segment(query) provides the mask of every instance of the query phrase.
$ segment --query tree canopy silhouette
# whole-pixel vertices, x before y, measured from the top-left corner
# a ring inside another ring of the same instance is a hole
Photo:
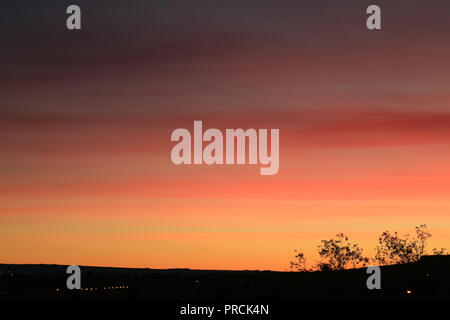
[[[427,255],[426,244],[431,235],[427,230],[427,226],[423,224],[415,227],[415,235],[411,236],[408,234],[401,236],[396,232],[392,233],[385,231],[381,234],[378,240],[379,245],[375,249],[375,256],[372,260],[363,255],[363,249],[356,243],[351,243],[348,237],[343,233],[338,233],[335,238],[327,240],[321,240],[321,244],[318,247],[318,253],[322,260],[317,263],[314,268],[308,269],[306,265],[306,258],[303,252],[295,250],[295,260],[290,262],[290,269],[297,271],[306,271],[319,270],[323,271],[332,270],[342,270],[350,266],[354,268],[361,267],[365,267],[371,260],[381,265],[411,263],[419,261],[422,256]],[[433,255],[442,255],[447,254],[444,248],[438,249],[433,247],[432,252]]]
[[[376,248],[375,261],[382,265],[391,264],[399,264],[410,263],[419,261],[421,257],[427,254],[426,247],[427,240],[432,236],[431,233],[427,232],[427,226],[423,224],[415,227],[415,236],[411,236],[408,234],[401,236],[396,232],[392,234],[388,231],[384,231],[378,239],[379,244]],[[433,248],[433,255],[440,255],[445,254],[445,248],[439,249]]]
[[[290,261],[290,269],[293,270],[303,272],[310,271],[306,266],[306,260],[305,256],[303,252],[299,250],[294,250],[295,254],[295,259],[294,261]]]
[[[321,243],[318,247],[320,257],[325,260],[320,264],[318,264],[319,269],[323,270],[324,268],[328,268],[332,270],[342,270],[346,268],[349,263],[354,269],[358,266],[365,266],[369,262],[368,258],[363,256],[363,250],[358,244],[350,242],[348,237],[343,234],[345,233],[340,233],[336,235],[337,239],[321,240]]]

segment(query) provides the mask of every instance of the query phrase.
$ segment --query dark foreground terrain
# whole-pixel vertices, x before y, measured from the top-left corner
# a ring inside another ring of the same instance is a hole
[[[68,290],[66,286],[67,277],[66,270],[67,266],[57,265],[22,265],[0,264],[0,300],[44,299],[57,300],[75,299],[88,300],[104,300],[127,299],[173,301],[217,301],[225,299],[242,300],[294,300],[332,298],[330,299],[365,298],[407,299],[414,298],[450,298],[450,256],[428,256],[422,258],[420,262],[410,264],[387,266],[381,267],[381,290],[367,290],[366,281],[369,276],[364,269],[359,269],[329,272],[303,272],[241,271],[227,271],[176,269],[167,270],[93,267],[81,266],[81,290]]]

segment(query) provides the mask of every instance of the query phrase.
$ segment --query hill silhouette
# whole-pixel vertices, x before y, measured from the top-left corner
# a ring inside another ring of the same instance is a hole
[[[127,268],[81,266],[81,290],[68,290],[66,286],[67,276],[66,271],[67,265],[34,265],[0,264],[0,300],[46,299],[55,300],[79,299],[84,300],[109,300],[124,299],[182,301],[217,301],[231,298],[245,300],[255,299],[274,300],[335,299],[374,299],[450,298],[450,256],[424,256],[416,263],[381,266],[381,290],[368,290],[366,286],[368,275],[365,268],[334,271],[293,272],[257,271],[232,271],[210,270]]]

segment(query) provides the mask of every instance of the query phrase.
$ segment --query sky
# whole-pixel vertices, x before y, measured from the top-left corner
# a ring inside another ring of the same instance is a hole
[[[361,245],[370,256],[383,230],[412,233],[415,225],[427,224],[433,236],[429,247],[450,247],[450,35],[449,2],[441,0],[377,1],[382,13],[382,30],[371,31],[366,28],[366,8],[372,1],[256,1],[80,1],[1,1],[0,15],[0,263],[41,263],[160,268],[287,270],[296,248],[304,251],[310,264],[317,260],[317,244],[342,232]],[[173,165],[169,154],[175,144],[169,140],[173,130],[184,127],[193,132],[193,120],[203,120],[203,128],[280,128],[280,171],[274,176],[261,176],[255,165]],[[78,3],[82,13],[82,30],[66,30],[66,6]]]

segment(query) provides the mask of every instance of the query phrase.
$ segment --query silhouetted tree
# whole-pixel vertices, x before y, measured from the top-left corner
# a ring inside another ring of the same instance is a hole
[[[445,248],[437,249],[438,248],[434,248],[432,249],[433,255],[438,255],[438,256],[442,255],[446,255],[449,253],[447,253]]]
[[[306,259],[303,252],[298,250],[294,250],[295,254],[295,257],[293,257],[297,260],[291,261],[290,262],[290,269],[293,270],[303,272],[309,271],[306,266]]]
[[[427,240],[431,237],[430,233],[426,231],[427,227],[425,224],[415,227],[415,236],[411,236],[408,234],[401,236],[395,231],[392,235],[388,230],[382,233],[378,240],[379,244],[376,248],[375,260],[380,264],[399,264],[417,262],[422,256],[427,254],[426,247]],[[441,255],[445,254],[445,249],[443,248],[439,250],[435,248],[433,250],[433,254],[437,255]]]
[[[290,269],[303,272],[315,270],[325,271],[346,269],[350,265],[354,268],[368,265],[369,259],[363,255],[363,250],[358,244],[349,242],[349,238],[342,233],[338,233],[336,239],[322,240],[318,248],[320,257],[324,260],[318,262],[313,268],[308,269],[306,266],[306,258],[303,252],[295,250],[295,260],[290,262]],[[415,237],[408,234],[401,236],[396,232],[392,234],[388,231],[383,232],[378,240],[379,244],[376,248],[375,259],[370,259],[381,265],[392,264],[400,264],[416,262],[423,256],[427,255],[426,244],[431,235],[427,230],[427,226],[423,224],[415,227]],[[438,249],[433,247],[432,252],[433,255],[444,255],[448,254],[445,248]]]
[[[318,262],[315,267],[317,270],[322,271],[332,271],[332,268],[329,263],[323,262]]]
[[[357,244],[350,243],[348,237],[341,233],[336,235],[338,239],[321,240],[321,244],[318,246],[320,258],[325,259],[325,261],[318,264],[317,267],[321,270],[325,267],[334,270],[342,270],[346,268],[348,264],[351,264],[353,268],[360,266],[365,266],[369,261],[369,259],[363,256],[363,249]]]

